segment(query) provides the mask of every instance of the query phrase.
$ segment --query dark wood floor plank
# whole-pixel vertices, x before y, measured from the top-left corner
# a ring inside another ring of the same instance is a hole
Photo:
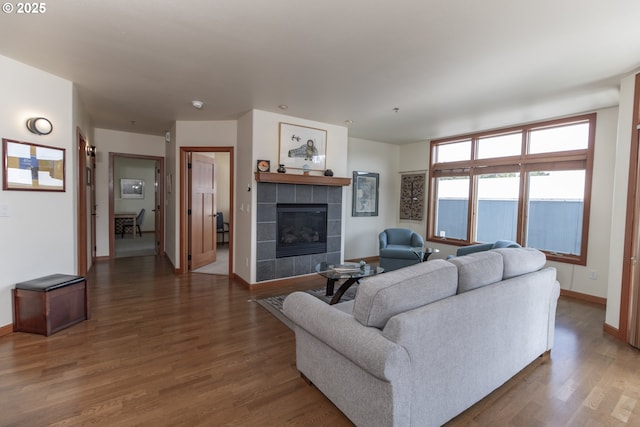
[[[352,423],[315,388],[303,381],[295,367],[295,338],[293,332],[254,301],[258,298],[325,286],[322,277],[311,275],[289,283],[277,282],[248,289],[226,277],[201,274],[174,275],[172,267],[161,257],[141,257],[99,262],[88,275],[90,289],[91,319],[47,337],[17,332],[0,338],[0,425],[107,426],[178,426],[346,426]],[[598,305],[560,298],[557,319],[556,344],[549,359],[539,361],[448,424],[452,426],[617,426],[640,425],[640,356],[638,351],[602,333],[604,310]]]

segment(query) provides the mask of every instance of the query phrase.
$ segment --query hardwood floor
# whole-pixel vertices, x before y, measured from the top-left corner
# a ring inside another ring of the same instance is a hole
[[[88,275],[92,319],[47,337],[17,332],[0,338],[0,426],[73,426],[82,425],[127,426],[137,425],[168,426],[339,426],[352,424],[318,390],[305,384],[295,368],[294,334],[252,299],[325,285],[323,278],[313,276],[289,286],[266,285],[251,291],[224,277],[201,274],[175,276],[170,265],[161,257],[141,257],[99,262]],[[604,310],[597,305],[561,298],[557,315],[556,344],[549,360],[527,370],[448,424],[453,425],[489,426],[561,426],[640,425],[640,353],[602,333]]]

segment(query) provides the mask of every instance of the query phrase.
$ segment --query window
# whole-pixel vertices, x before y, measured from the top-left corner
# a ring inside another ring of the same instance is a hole
[[[496,157],[517,156],[521,154],[522,136],[520,133],[513,134],[490,136],[478,138],[478,153],[477,157],[480,159],[484,159]]]
[[[596,114],[582,116],[441,140],[431,142],[430,186],[428,239],[461,245],[505,239],[517,241],[523,246],[534,247],[546,252],[548,259],[586,265],[588,221]]]
[[[529,137],[529,153],[533,154],[538,153],[545,153],[572,150],[588,149],[589,136],[589,123],[579,123],[570,125],[553,127],[551,128],[532,130]]]
[[[573,170],[569,171],[552,171],[530,172],[528,182],[528,212],[526,229],[525,233],[527,246],[535,247],[539,249],[558,253],[575,255],[580,254],[582,235],[582,229],[584,206],[584,196],[585,170]]]
[[[464,239],[467,234],[467,224],[469,200],[469,177],[459,176],[457,177],[446,177],[438,178],[438,188],[436,218],[437,229],[439,237],[446,237],[458,239]]]
[[[505,173],[501,174],[478,175],[477,181],[478,205],[476,219],[476,241],[481,242],[493,242],[497,240],[517,240],[517,216],[519,193],[519,173]]]
[[[438,146],[437,153],[436,151],[438,162],[445,162],[466,161],[470,160],[471,156],[471,140],[467,140],[465,141],[461,141],[451,142]]]

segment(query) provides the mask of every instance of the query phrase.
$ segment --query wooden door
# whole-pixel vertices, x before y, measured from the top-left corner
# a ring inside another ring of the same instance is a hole
[[[636,167],[635,176],[635,197],[633,197],[634,208],[634,214],[633,225],[631,230],[632,236],[631,256],[629,269],[630,271],[629,278],[630,286],[628,339],[628,343],[634,347],[640,348],[640,264],[638,261],[640,257],[640,167]],[[640,165],[640,150],[636,149],[637,153],[637,164]],[[640,136],[635,140],[636,147],[640,147]]]
[[[215,158],[193,152],[191,156],[190,179],[190,253],[190,270],[196,269],[204,265],[215,262],[216,258],[216,203],[215,172]]]
[[[88,254],[91,253],[92,259],[95,259],[95,217],[93,216],[95,203],[93,187],[93,164],[89,154],[89,146],[86,139],[78,127],[77,132],[78,143],[77,147],[78,171],[78,187],[77,198],[78,202],[77,241],[77,245],[78,249],[77,254],[77,275],[85,275],[89,268]],[[92,236],[90,241],[88,236]],[[90,189],[86,190],[89,185]],[[91,217],[91,221],[87,220]]]
[[[629,178],[627,192],[627,207],[626,216],[622,279],[621,288],[620,308],[618,337],[625,340],[634,347],[640,348],[640,204],[640,74],[636,74],[635,85],[632,139],[630,151]]]

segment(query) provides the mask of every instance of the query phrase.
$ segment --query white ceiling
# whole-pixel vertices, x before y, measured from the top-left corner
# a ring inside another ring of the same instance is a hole
[[[341,125],[349,118],[349,135],[372,140],[401,143],[577,113],[617,105],[620,77],[640,69],[640,1],[636,0],[330,0],[111,0],[107,1],[61,0],[46,2],[46,13],[36,15],[1,14],[0,21],[0,54],[76,82],[81,99],[96,127],[162,135],[177,120],[211,120],[234,119],[252,109],[279,112],[280,103],[290,106],[283,114]],[[199,112],[190,105],[194,98],[206,103]]]

